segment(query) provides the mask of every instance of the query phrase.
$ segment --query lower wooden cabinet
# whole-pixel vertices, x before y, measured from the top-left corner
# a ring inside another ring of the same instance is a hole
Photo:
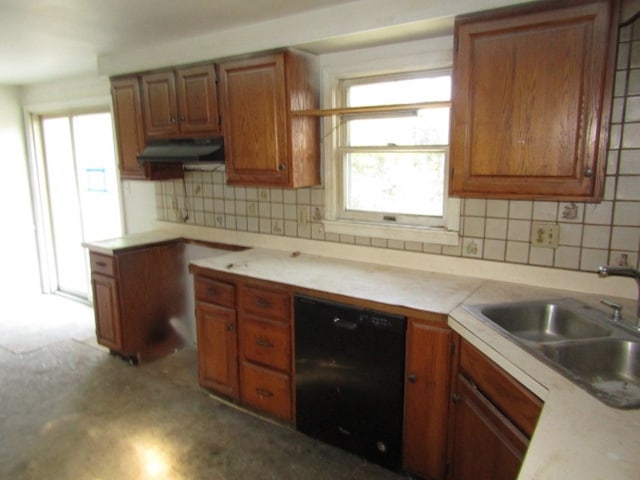
[[[444,479],[446,464],[445,460],[451,362],[452,331],[446,326],[446,317],[435,316],[433,323],[412,319],[408,321],[406,363],[404,441],[404,469],[428,479]]]
[[[201,386],[286,423],[293,423],[292,372],[292,350],[290,301],[291,293],[287,290],[266,282],[251,281],[231,275],[222,275],[210,270],[192,266],[191,270],[194,275],[195,289],[199,380]]]
[[[478,480],[514,480],[517,476],[528,445],[528,439],[518,430],[511,423],[469,380],[460,374],[456,384],[456,398],[457,398],[451,471],[451,480],[473,479]]]
[[[459,364],[453,387],[449,456],[450,470],[449,480],[516,480],[518,473],[543,405],[539,399],[469,343],[461,339],[459,351]]]
[[[516,478],[542,407],[541,401],[484,355],[447,326],[447,316],[422,311],[419,317],[409,317],[407,322],[403,448],[403,470],[420,478],[432,480],[511,480]],[[295,419],[293,355],[294,349],[292,300],[294,291],[291,287],[191,265],[195,283],[199,379],[201,386],[284,423],[293,424]],[[106,282],[102,288],[109,292],[110,285]],[[110,310],[107,302],[103,309]]]
[[[182,339],[169,320],[184,318],[184,289],[181,281],[185,264],[183,243],[179,240],[160,244],[148,245],[116,251],[110,254],[90,250],[91,282],[93,296],[97,342],[134,363],[142,360],[153,359],[172,352],[182,345]]]

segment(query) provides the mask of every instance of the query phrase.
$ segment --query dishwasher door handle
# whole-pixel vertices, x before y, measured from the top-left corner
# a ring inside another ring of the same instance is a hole
[[[343,320],[338,317],[334,317],[333,320],[333,324],[337,327],[342,328],[348,330],[355,330],[358,326],[356,322],[345,320]]]

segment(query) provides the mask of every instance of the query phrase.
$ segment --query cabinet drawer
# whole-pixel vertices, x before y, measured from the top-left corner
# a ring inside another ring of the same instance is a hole
[[[195,280],[195,296],[197,301],[216,304],[222,306],[234,308],[235,304],[235,287],[231,284],[215,280],[205,277],[197,276]]]
[[[500,411],[524,433],[530,438],[533,432],[542,408],[543,402],[498,366],[493,363],[478,350],[467,342],[461,341],[460,367],[464,375],[468,377],[485,396],[500,409]]]
[[[275,320],[289,323],[290,313],[289,294],[285,291],[277,290],[273,290],[255,286],[245,285],[242,290],[242,294],[240,303],[244,312],[250,313]]]
[[[261,320],[250,316],[246,316],[242,318],[240,328],[241,350],[242,358],[264,365],[279,369],[288,372],[290,371],[290,336],[289,325],[277,322]]]
[[[241,378],[241,395],[243,403],[280,419],[290,422],[292,417],[291,410],[291,400],[290,379],[289,375],[281,373],[245,361],[242,363]]]
[[[90,252],[90,268],[93,273],[97,273],[109,276],[115,276],[116,272],[115,262],[115,258],[112,256]]]

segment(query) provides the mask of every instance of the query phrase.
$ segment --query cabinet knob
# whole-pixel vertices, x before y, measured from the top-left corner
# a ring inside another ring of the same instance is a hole
[[[589,177],[593,177],[594,173],[594,171],[590,168],[586,168],[584,171],[584,177],[591,178]]]
[[[417,378],[416,374],[409,374],[407,378],[410,383],[415,383],[417,382]]]
[[[229,331],[234,331],[234,325],[230,323],[229,323],[227,324],[226,325],[226,330]]]
[[[186,118],[184,117],[186,116],[182,115],[179,117],[180,122],[184,122]]]
[[[462,398],[460,394],[454,393],[452,396],[452,400],[454,403],[458,403],[460,402]]]
[[[278,166],[278,170],[280,171],[284,171],[286,167],[285,164],[279,164]]]
[[[176,117],[172,116],[170,118],[170,123],[172,124],[176,123]]]

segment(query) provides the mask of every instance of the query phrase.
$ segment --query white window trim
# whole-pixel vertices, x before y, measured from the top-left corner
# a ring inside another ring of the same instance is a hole
[[[341,190],[338,186],[342,176],[341,172],[337,171],[339,163],[336,159],[338,153],[337,136],[339,116],[329,116],[324,118],[323,128],[325,133],[323,145],[325,198],[325,217],[323,221],[325,232],[331,233],[456,246],[460,243],[460,199],[446,196],[444,217],[446,224],[442,227],[429,227],[389,225],[343,219],[339,218],[341,197]],[[342,78],[375,75],[394,72],[451,68],[453,55],[453,42],[450,36],[437,39],[363,50],[356,52],[339,53],[325,56],[321,64],[323,100],[323,108],[337,108],[339,104],[339,83]],[[448,191],[447,184],[444,192]]]

